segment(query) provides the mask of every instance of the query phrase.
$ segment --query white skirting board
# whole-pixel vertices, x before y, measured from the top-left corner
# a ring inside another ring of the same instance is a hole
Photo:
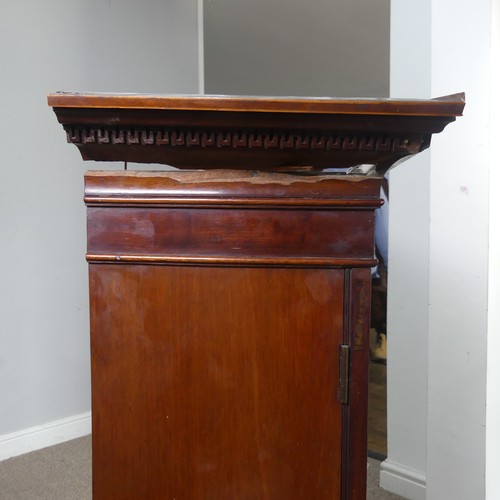
[[[381,463],[380,470],[380,486],[384,489],[410,500],[425,500],[426,496],[426,476],[422,472],[391,461],[388,459]]]
[[[0,461],[23,454],[84,436],[91,433],[91,412],[86,412],[81,414],[58,420],[12,433],[0,436]]]

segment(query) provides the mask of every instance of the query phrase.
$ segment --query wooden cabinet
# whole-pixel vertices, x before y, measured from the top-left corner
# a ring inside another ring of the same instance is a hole
[[[373,263],[373,215],[379,203],[377,179],[358,178],[358,182],[324,176],[312,180],[297,176],[213,171],[199,180],[196,174],[98,172],[86,176],[86,199],[88,206],[88,254],[90,274],[93,392],[94,480],[96,498],[190,498],[195,499],[341,498],[342,462],[356,464],[345,480],[364,484],[366,453],[365,436],[354,446],[349,426],[366,427],[366,397],[367,341],[370,267]],[[357,381],[350,395],[349,361],[357,366]],[[318,198],[318,185],[330,197]],[[232,199],[232,206],[221,206],[220,200]],[[362,200],[352,186],[362,187]],[[343,348],[342,367],[339,355]]]
[[[431,133],[441,130],[464,106],[460,95],[439,101],[388,101],[296,100],[87,96],[62,94],[48,98],[69,136],[87,159],[166,162],[191,171],[93,171],[86,174],[85,201],[88,207],[88,258],[90,277],[93,443],[93,490],[95,499],[279,500],[364,499],[366,480],[366,420],[370,271],[374,263],[374,214],[379,204],[380,174],[394,162],[428,146]],[[345,169],[369,159],[378,169],[373,176],[345,175]],[[321,171],[326,165],[342,169],[332,174]]]

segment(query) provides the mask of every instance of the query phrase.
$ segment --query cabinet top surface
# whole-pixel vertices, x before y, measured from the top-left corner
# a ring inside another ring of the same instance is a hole
[[[313,97],[274,97],[211,95],[171,95],[92,93],[59,92],[48,95],[48,105],[54,108],[99,108],[161,110],[224,111],[276,113],[299,113],[370,115],[442,116],[454,117],[462,114],[465,102],[463,93],[454,94],[433,99],[357,98]]]

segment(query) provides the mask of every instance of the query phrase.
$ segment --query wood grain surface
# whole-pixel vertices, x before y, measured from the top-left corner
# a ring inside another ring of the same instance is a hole
[[[94,499],[164,499],[168,498],[202,500],[337,499],[341,493],[342,408],[337,399],[338,377],[338,349],[343,336],[344,272],[340,270],[192,268],[188,267],[90,265],[93,390],[93,409]]]
[[[173,95],[129,94],[60,92],[48,95],[48,105],[54,107],[97,108],[155,109],[258,112],[303,113],[340,114],[390,114],[456,116],[461,114],[465,99],[464,92],[433,99],[354,98],[317,97],[273,97],[210,95]]]

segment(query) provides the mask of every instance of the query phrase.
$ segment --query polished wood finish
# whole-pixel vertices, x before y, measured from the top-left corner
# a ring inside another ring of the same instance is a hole
[[[160,95],[138,94],[119,94],[60,92],[48,95],[48,105],[57,108],[159,109],[213,111],[231,111],[254,112],[339,114],[393,115],[400,114],[418,116],[448,116],[453,117],[461,114],[464,106],[464,93],[459,93],[429,100],[423,99],[397,99],[377,98],[283,97],[232,96],[210,95]]]
[[[94,261],[242,264],[254,265],[267,264],[314,266],[373,266],[373,233],[374,209],[380,206],[378,178],[358,177],[350,179],[338,176],[306,177],[294,175],[214,171],[203,174],[162,172],[147,173],[95,172],[86,175],[85,200],[88,206],[88,259]]]
[[[49,102],[67,133],[67,139],[78,147],[84,159],[168,164],[180,168],[223,168],[268,170],[306,167],[313,171],[331,167],[346,168],[362,164],[373,164],[382,172],[398,161],[421,151],[429,146],[432,133],[439,132],[463,112],[464,94],[458,94],[433,100],[260,98],[201,96],[98,95],[88,94],[61,93],[49,95]]]
[[[153,266],[90,265],[93,370],[100,375],[93,385],[94,439],[94,499],[183,498],[214,500],[302,498],[340,498],[341,455],[331,451],[340,449],[342,441],[342,407],[337,401],[338,373],[337,354],[343,331],[342,317],[344,276],[341,269],[328,270]]]
[[[61,94],[49,95],[49,102],[67,133],[68,141],[77,145],[85,159],[168,163],[183,169],[197,167],[199,171],[90,171],[85,178],[85,200],[88,212],[88,259],[90,275],[93,431],[93,495],[95,500],[123,499],[264,500],[364,500],[366,487],[368,370],[371,266],[375,265],[373,229],[383,172],[395,163],[429,146],[431,136],[460,115],[464,105],[462,93],[434,100],[324,99]],[[359,175],[359,163],[371,163],[373,175]],[[336,172],[319,172],[326,167],[336,167]]]
[[[166,498],[247,499],[363,498],[366,478],[366,417],[370,268],[373,264],[373,222],[375,209],[380,206],[378,178],[329,175],[313,178],[292,175],[211,171],[204,174],[163,172],[91,172],[86,175],[85,199],[88,206],[88,258],[90,265],[94,441],[94,498]],[[346,398],[339,395],[339,346],[350,346]]]

